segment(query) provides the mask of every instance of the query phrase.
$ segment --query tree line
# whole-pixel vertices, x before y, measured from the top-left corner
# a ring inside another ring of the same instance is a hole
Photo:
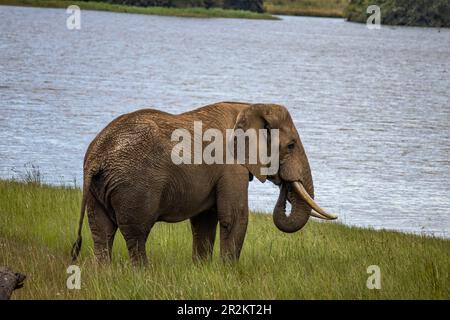
[[[367,6],[374,4],[380,7],[381,24],[394,25],[425,26],[423,27],[450,27],[450,0],[367,0],[351,0],[346,10],[346,16],[349,21],[362,22],[366,22],[368,15],[366,12]]]
[[[143,7],[152,6],[166,7],[185,8],[193,7],[214,8],[219,8],[241,10],[246,10],[260,13],[264,11],[263,0],[92,0],[94,1],[109,2],[107,3],[117,4],[139,6],[145,6]]]

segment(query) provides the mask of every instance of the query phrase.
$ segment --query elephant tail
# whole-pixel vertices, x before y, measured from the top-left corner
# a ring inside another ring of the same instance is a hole
[[[86,207],[86,196],[88,191],[90,187],[91,179],[91,175],[88,174],[85,178],[84,180],[83,187],[83,192],[80,213],[79,222],[77,235],[77,239],[73,245],[72,246],[71,253],[72,263],[74,263],[77,259],[81,249],[82,243],[82,230],[85,213]]]

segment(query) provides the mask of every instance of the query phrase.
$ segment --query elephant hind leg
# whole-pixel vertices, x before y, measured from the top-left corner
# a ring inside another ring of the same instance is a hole
[[[146,253],[146,242],[150,231],[149,229],[137,224],[129,224],[127,225],[121,225],[120,230],[123,235],[126,242],[127,247],[129,254],[130,259],[133,266],[144,266],[148,264],[148,261]]]
[[[114,209],[119,229],[125,240],[131,262],[135,266],[142,266],[148,263],[146,252],[146,242],[151,229],[156,221],[157,216],[154,208],[158,208],[158,197],[150,195],[146,192],[126,192],[132,188],[132,186],[128,186],[111,194],[111,204]]]
[[[193,236],[193,260],[195,261],[212,258],[213,249],[215,240],[218,221],[217,214],[216,210],[211,209],[203,212],[196,216],[190,219],[191,224],[191,228]]]
[[[87,199],[87,206],[88,218],[94,244],[94,252],[96,259],[99,263],[110,263],[112,258],[112,247],[117,229],[117,225],[111,218],[104,206],[100,203],[90,194]]]

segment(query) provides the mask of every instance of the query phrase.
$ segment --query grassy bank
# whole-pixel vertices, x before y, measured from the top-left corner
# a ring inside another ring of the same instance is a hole
[[[66,8],[71,5],[77,5],[83,10],[92,10],[142,14],[166,16],[188,17],[203,18],[232,18],[255,19],[269,19],[274,20],[278,19],[270,14],[261,14],[248,11],[236,10],[228,10],[217,8],[206,9],[204,8],[177,8],[155,7],[142,7],[121,5],[90,1],[89,2],[79,1],[55,0],[0,0],[0,5],[29,6],[35,7],[58,8]]]
[[[198,266],[191,261],[191,238],[190,227],[187,222],[172,224],[158,223],[152,231],[147,247],[151,265],[145,269],[135,270],[130,267],[123,238],[119,235],[114,247],[114,263],[108,267],[99,267],[94,264],[89,229],[86,224],[84,228],[84,242],[79,264],[82,269],[82,290],[67,290],[66,285],[66,269],[69,264],[69,248],[75,236],[81,193],[78,189],[52,187],[5,181],[0,181],[0,264],[28,274],[25,287],[15,292],[13,299],[165,299],[169,298],[182,299],[252,298],[273,299],[384,299],[401,298],[450,299],[449,259],[450,241],[391,232],[352,228],[333,223],[309,222],[301,232],[293,234],[283,234],[275,228],[269,215],[251,214],[247,236],[240,261],[234,266],[221,263],[216,249],[214,260]],[[369,265],[378,265],[381,269],[381,290],[368,290],[366,284],[368,275],[366,271]]]
[[[344,17],[344,11],[348,3],[348,0],[265,0],[265,6],[268,12],[272,14],[285,15],[308,16],[333,17]]]

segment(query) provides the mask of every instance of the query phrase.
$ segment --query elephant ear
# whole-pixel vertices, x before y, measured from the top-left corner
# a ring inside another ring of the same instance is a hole
[[[237,161],[237,137],[236,133],[239,128],[244,132],[249,133],[249,129],[255,133],[257,138],[256,151],[256,155],[252,153],[256,150],[250,147],[248,139],[246,139],[245,146],[245,163],[241,163],[249,170],[249,172],[261,182],[265,182],[267,176],[262,174],[261,169],[267,167],[267,164],[263,164],[259,156],[261,148],[265,146],[266,150],[261,150],[261,154],[267,154],[267,148],[269,148],[270,142],[270,130],[277,117],[276,112],[271,105],[259,104],[254,104],[241,111],[237,117],[233,130],[234,133],[231,137],[230,144],[234,151],[234,157]],[[267,129],[266,134],[262,135],[258,133],[260,129]],[[250,161],[252,156],[256,157],[256,161]]]

